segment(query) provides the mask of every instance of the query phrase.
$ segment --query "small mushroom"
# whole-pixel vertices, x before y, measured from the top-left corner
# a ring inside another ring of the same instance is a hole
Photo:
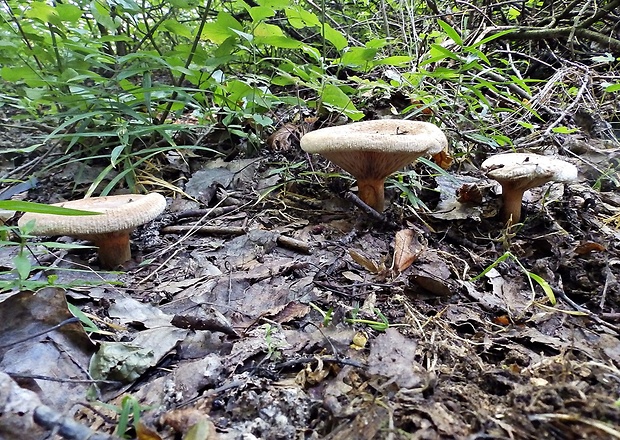
[[[100,263],[103,268],[112,269],[125,262],[131,258],[130,242],[130,234],[136,227],[152,220],[162,213],[166,206],[166,200],[161,194],[155,193],[145,195],[133,194],[89,198],[53,204],[57,206],[101,213],[100,215],[80,216],[70,216],[33,213],[25,213],[17,223],[21,227],[34,220],[34,227],[31,233],[35,235],[67,235],[91,241],[99,248],[98,253]]]
[[[491,156],[481,164],[482,171],[490,178],[501,184],[503,201],[502,215],[503,221],[507,224],[520,222],[523,195],[526,190],[543,185],[551,181],[560,182],[568,182],[577,180],[578,170],[574,165],[560,159],[531,153],[507,153]]]
[[[447,147],[448,143],[445,135],[437,126],[426,122],[403,120],[385,119],[360,122],[320,129],[308,133],[301,138],[301,146],[304,151],[311,153],[319,153],[354,176],[357,180],[360,199],[380,213],[384,208],[384,182],[386,177],[422,156],[426,155],[437,154]]]

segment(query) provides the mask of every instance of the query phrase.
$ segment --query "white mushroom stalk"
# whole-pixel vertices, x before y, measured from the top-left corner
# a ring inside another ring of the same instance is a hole
[[[163,212],[166,206],[166,199],[157,192],[145,195],[133,194],[89,198],[59,203],[52,205],[57,206],[101,213],[100,215],[84,216],[68,216],[34,213],[25,213],[17,223],[21,227],[34,220],[34,225],[31,233],[35,235],[65,235],[85,239],[91,241],[99,248],[98,253],[100,263],[103,268],[112,269],[131,259],[130,240],[130,234],[136,227],[152,220]]]
[[[532,153],[506,153],[490,157],[482,163],[481,170],[490,178],[501,184],[503,201],[502,214],[502,219],[508,225],[519,222],[521,217],[521,211],[523,195],[526,190],[543,185],[549,182],[569,182],[577,180],[578,171],[575,166],[563,160],[548,156],[544,156]]]
[[[384,210],[384,183],[387,176],[413,162],[422,156],[436,154],[448,147],[447,138],[439,128],[431,123],[405,120],[386,119],[360,122],[316,130],[304,135],[301,140],[301,148],[307,152],[320,154],[356,177],[360,199],[380,213]]]

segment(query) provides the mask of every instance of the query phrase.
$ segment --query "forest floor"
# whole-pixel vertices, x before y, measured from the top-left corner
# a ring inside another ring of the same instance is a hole
[[[55,285],[34,293],[25,291],[2,294],[0,305],[0,369],[37,393],[44,403],[96,430],[111,433],[118,424],[117,411],[142,409],[138,438],[174,439],[194,425],[201,427],[205,439],[549,439],[620,438],[620,290],[620,199],[612,180],[601,181],[592,163],[610,163],[620,145],[583,135],[566,135],[562,147],[551,150],[580,168],[580,182],[548,185],[525,193],[523,222],[506,231],[497,215],[500,206],[499,187],[478,169],[490,150],[456,162],[443,174],[419,162],[411,172],[387,183],[385,216],[370,216],[345,195],[353,181],[322,158],[301,152],[297,136],[283,137],[253,157],[210,158],[170,153],[148,171],[171,184],[168,189],[139,173],[139,182],[166,195],[169,207],[162,217],[133,234],[134,259],[120,272],[100,271],[93,248],[46,251],[32,240],[30,248],[48,270],[31,272],[34,278],[56,275]],[[80,197],[107,162],[73,163],[40,178],[25,199],[48,203]],[[7,344],[68,319],[67,301],[88,314],[94,325],[86,334],[77,323],[14,345]],[[31,134],[12,127],[4,117],[0,148],[27,141]],[[7,270],[19,247],[0,246],[0,259]],[[469,201],[456,195],[464,183],[481,193]],[[1,173],[19,165],[15,156],[3,156]],[[416,197],[401,196],[404,187]]]

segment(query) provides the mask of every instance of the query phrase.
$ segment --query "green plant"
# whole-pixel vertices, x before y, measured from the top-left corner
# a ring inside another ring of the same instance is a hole
[[[57,275],[49,275],[40,279],[31,279],[32,272],[38,270],[45,270],[44,267],[33,265],[29,256],[28,245],[29,232],[32,225],[27,225],[21,229],[0,224],[0,247],[18,247],[17,253],[12,259],[12,266],[8,270],[0,271],[0,292],[20,290],[37,290],[44,287],[57,286]],[[29,202],[8,200],[0,202],[0,209],[15,211],[23,211],[63,215],[96,215],[100,213],[63,208]],[[50,242],[43,242],[39,244],[49,249],[70,249],[87,248],[88,246]],[[18,236],[18,241],[13,241],[9,238],[14,235]]]
[[[374,308],[373,310],[380,320],[379,321],[357,318],[360,309],[354,309],[351,314],[352,318],[345,319],[345,323],[346,322],[350,324],[363,324],[367,325],[373,329],[379,331],[384,331],[391,326],[392,326],[386,316],[378,309]]]
[[[508,251],[507,251],[488,266],[478,275],[467,281],[474,282],[480,279],[499,264],[509,259],[515,262],[527,277],[533,297],[536,293],[533,282],[536,282],[543,290],[552,305],[556,305],[556,298],[550,285],[540,276],[526,269],[515,255]]]
[[[153,408],[141,405],[137,398],[131,395],[127,394],[121,400],[120,406],[108,404],[100,402],[96,402],[96,404],[105,408],[118,414],[118,422],[114,433],[121,438],[134,438],[136,435],[132,435],[128,432],[132,427],[136,432],[140,423],[140,417],[142,412]]]

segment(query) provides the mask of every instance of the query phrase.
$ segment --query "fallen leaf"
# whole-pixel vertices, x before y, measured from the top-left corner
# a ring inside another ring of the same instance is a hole
[[[580,243],[574,250],[574,253],[579,256],[587,255],[593,252],[602,252],[606,250],[604,246],[600,244],[595,242],[588,241]]]
[[[419,255],[423,252],[425,247],[416,239],[413,238],[418,236],[412,229],[404,229],[397,232],[394,241],[394,253],[392,269],[401,274],[405,270],[418,259]]]
[[[349,249],[348,253],[355,262],[359,264],[372,273],[379,273],[382,269],[379,264],[367,257],[356,251],[352,249]]]
[[[448,152],[446,148],[440,152],[432,156],[432,160],[439,166],[443,169],[446,170],[450,167],[453,162],[453,159]]]
[[[479,186],[475,184],[464,183],[457,191],[457,201],[460,203],[471,203],[476,205],[480,205],[482,203],[483,199],[482,193]]]
[[[400,388],[407,389],[419,388],[428,382],[428,373],[415,359],[417,342],[404,336],[396,328],[388,328],[385,332],[377,337],[371,347],[371,352],[368,359],[368,370],[370,374],[382,376],[388,379],[384,386],[394,383]]]

